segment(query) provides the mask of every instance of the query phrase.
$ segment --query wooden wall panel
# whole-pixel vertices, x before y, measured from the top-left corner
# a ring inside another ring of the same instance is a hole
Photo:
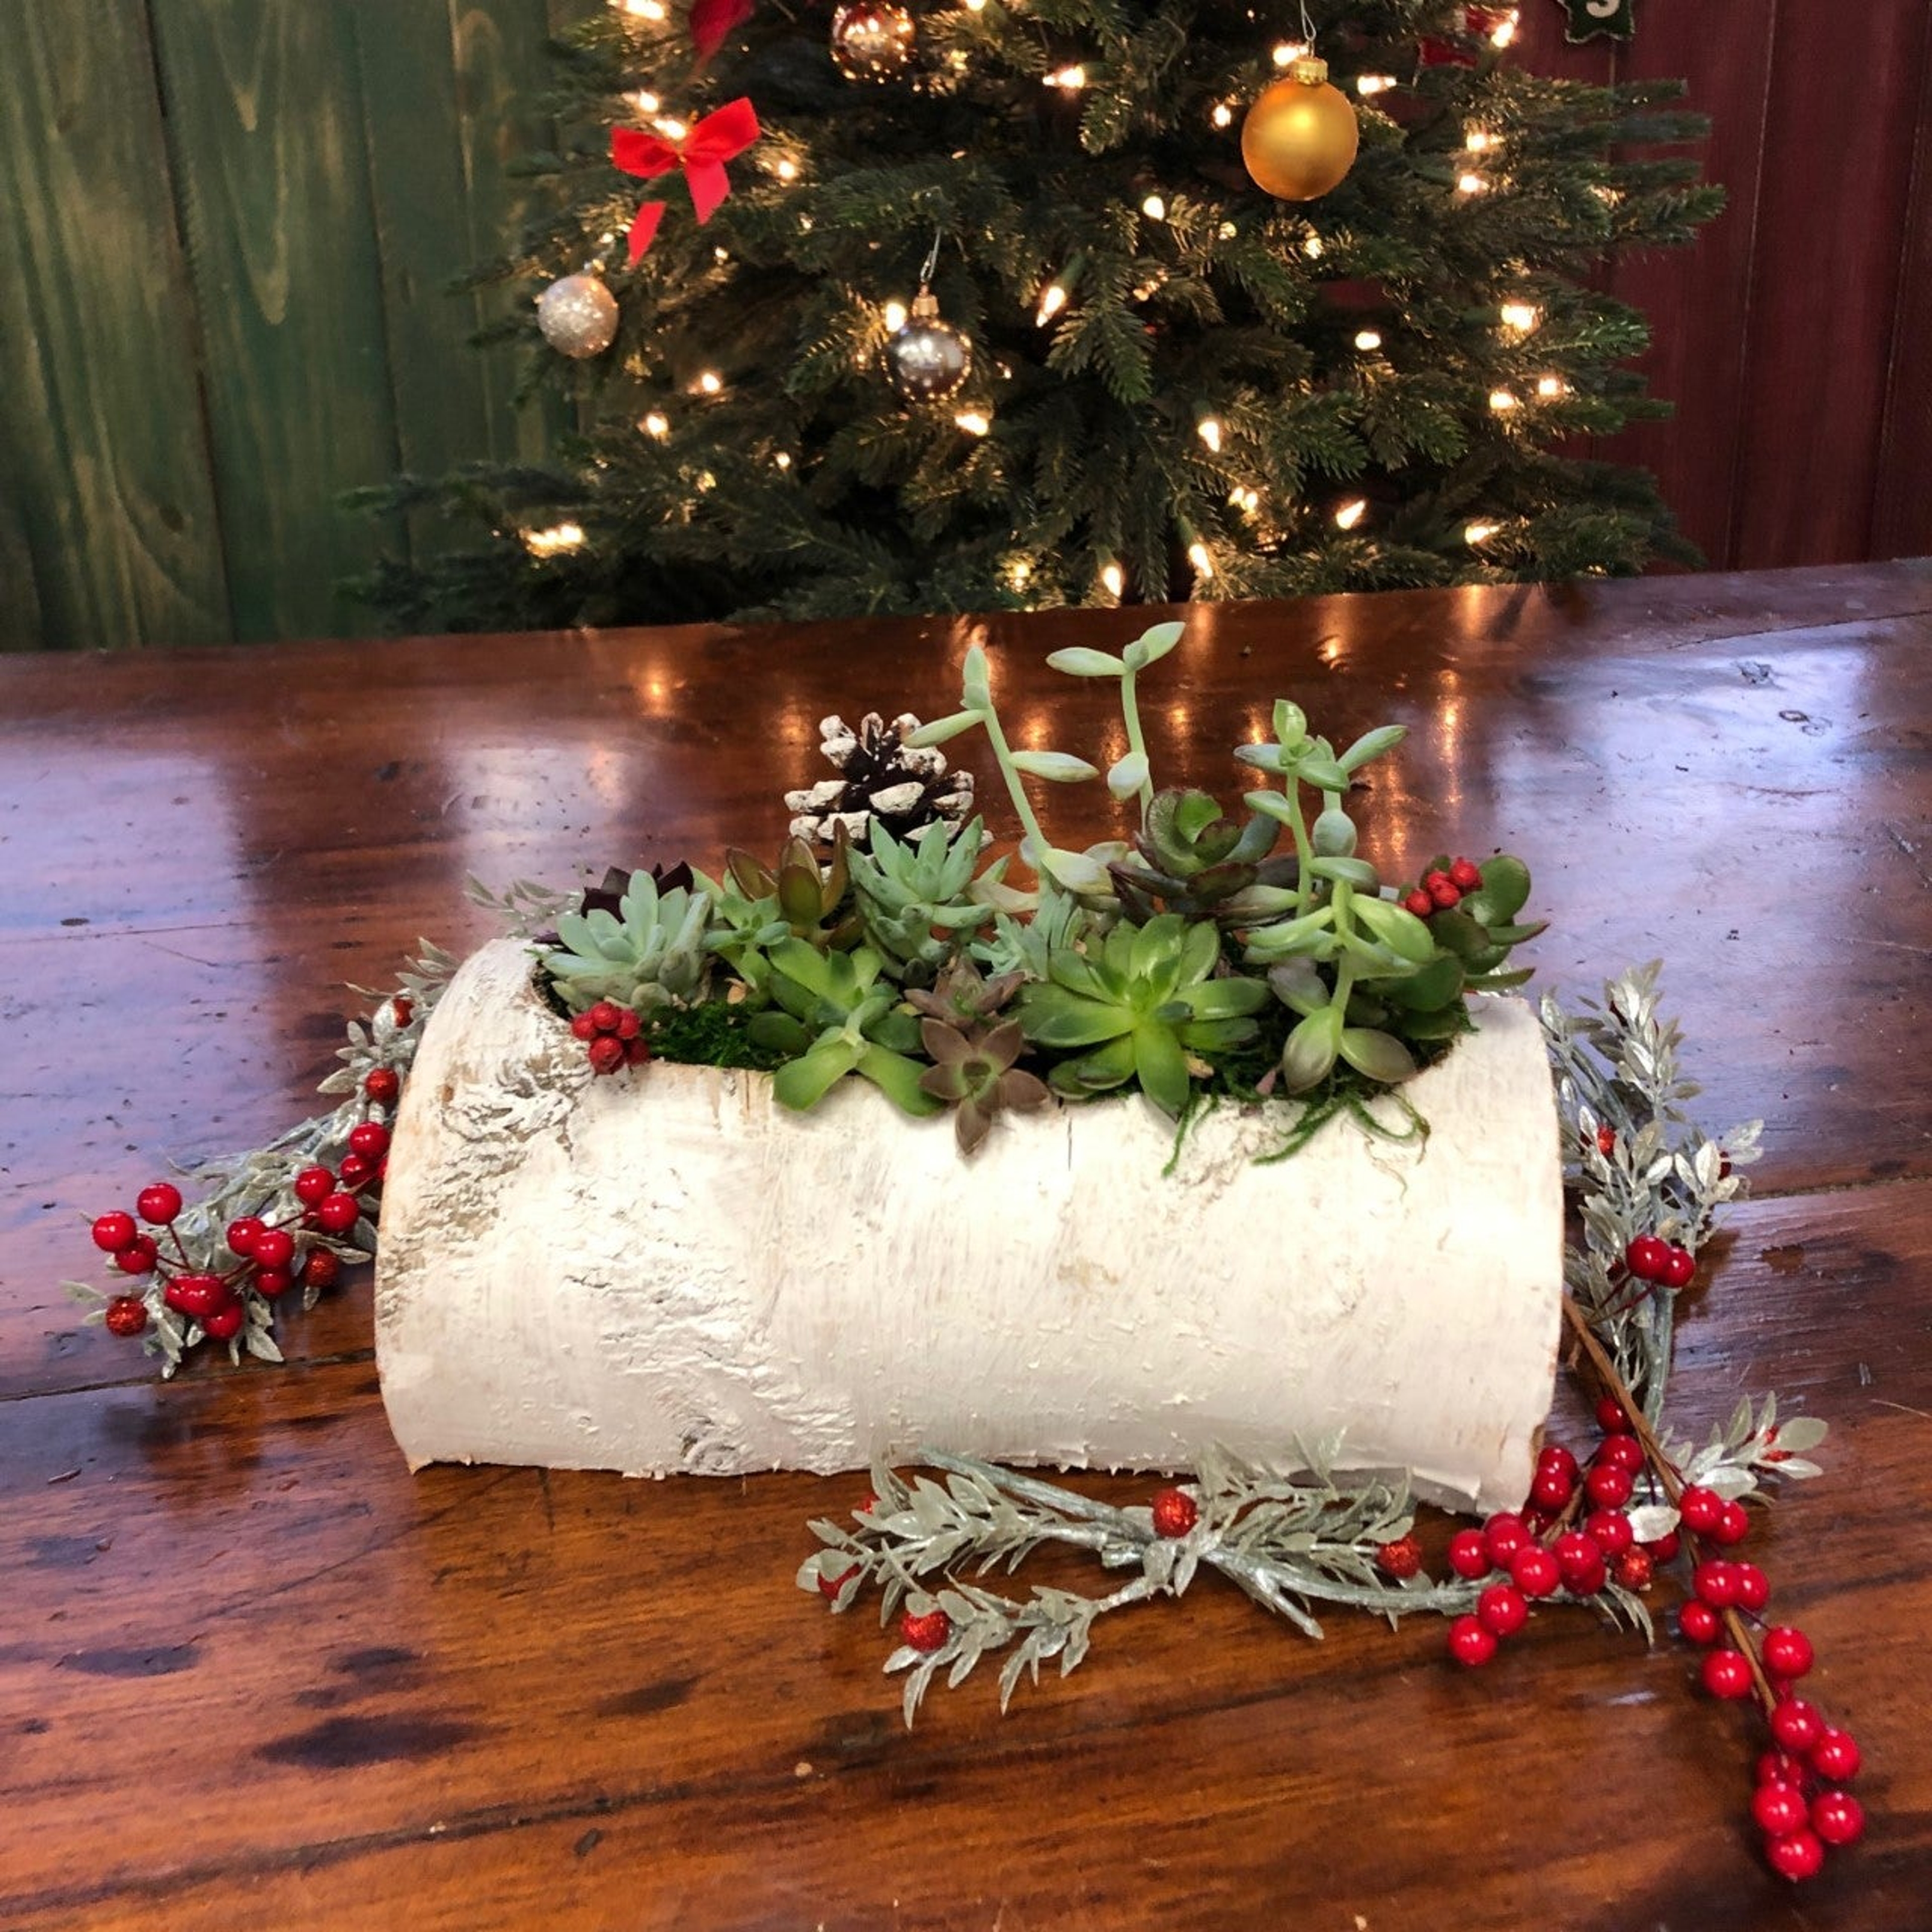
[[[356,9],[262,0],[154,0],[154,20],[188,248],[207,356],[206,377],[236,635],[243,640],[340,632],[365,622],[334,590],[338,578],[374,560],[377,532],[333,508],[338,493],[392,472],[398,452],[355,44]]]
[[[229,614],[198,386],[194,322],[176,241],[166,154],[142,10],[83,0],[45,0],[9,11],[0,71],[0,649],[205,642],[229,635]]]
[[[352,12],[366,128],[370,188],[399,458],[404,469],[429,475],[482,457],[541,456],[549,446],[536,412],[513,410],[514,358],[474,354],[464,339],[506,304],[506,296],[452,295],[451,284],[477,262],[500,250],[526,216],[530,184],[509,175],[507,164],[536,145],[541,128],[533,111],[533,77],[543,74],[544,20],[527,0],[422,0],[400,8],[385,0],[360,0]]]
[[[1806,0],[1782,0],[1777,12],[1754,266],[1733,543],[1737,558],[1752,567],[1856,560],[1871,555],[1882,421],[1900,286],[1900,253],[1932,18],[1924,0],[1866,0],[1854,10]]]
[[[1653,345],[1640,364],[1654,394],[1673,400],[1676,414],[1666,421],[1636,424],[1604,447],[1606,456],[1652,469],[1684,531],[1714,568],[1736,564],[1735,540],[1760,182],[1767,134],[1775,9],[1772,0],[1699,0],[1695,8],[1665,4],[1643,9],[1636,38],[1618,57],[1619,80],[1692,76],[1686,105],[1711,117],[1712,134],[1701,152],[1706,176],[1726,188],[1727,206],[1690,249],[1634,256],[1617,265],[1612,291],[1648,317]]]
[[[1896,307],[1879,466],[1874,493],[1872,556],[1882,558],[1932,554],[1932,52],[1928,52],[1922,80],[1911,188],[1903,236],[1900,293]]]

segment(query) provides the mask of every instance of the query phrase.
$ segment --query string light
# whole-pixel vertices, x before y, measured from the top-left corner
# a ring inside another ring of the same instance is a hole
[[[1230,504],[1252,515],[1258,508],[1260,500],[1258,491],[1252,488],[1237,485],[1229,490],[1228,500]]]
[[[1462,173],[1459,178],[1456,184],[1458,192],[1466,196],[1472,196],[1486,192],[1490,185],[1487,181],[1480,175],[1472,172]]]
[[[1056,280],[1048,284],[1042,292],[1036,314],[1036,326],[1044,326],[1065,307],[1068,298],[1066,289]]]
[[[1486,152],[1496,145],[1496,137],[1484,130],[1472,128],[1466,130],[1465,147],[1468,152],[1478,153]]]
[[[1024,590],[1029,580],[1031,574],[1031,566],[1024,560],[1018,560],[1012,563],[1009,572],[1010,582],[1016,591]]]
[[[1472,547],[1480,544],[1495,534],[1498,526],[1494,524],[1482,521],[1472,521],[1465,526],[1463,535],[1466,543]]]
[[[1102,583],[1108,593],[1118,600],[1123,594],[1125,580],[1124,572],[1119,563],[1109,562],[1100,572]]]
[[[775,165],[774,172],[779,180],[788,184],[795,182],[798,178],[800,170],[796,163],[789,157],[781,157]]]
[[[954,418],[956,427],[974,436],[985,436],[991,428],[990,418],[976,409],[960,412]]]
[[[1520,22],[1518,11],[1512,8],[1489,34],[1491,44],[1499,50],[1506,48],[1512,44],[1516,35]]]
[[[1364,97],[1371,97],[1395,88],[1398,84],[1395,76],[1390,75],[1366,74],[1358,76],[1356,85],[1358,94]]]
[[[715,371],[704,370],[698,377],[695,386],[699,392],[708,395],[714,395],[719,393],[722,387],[722,380]]]
[[[982,10],[986,4],[986,0],[964,0],[967,10],[976,14]]]
[[[1068,91],[1078,91],[1087,85],[1087,75],[1084,66],[1075,63],[1051,72],[1043,77],[1043,85]]]
[[[889,334],[896,334],[905,326],[908,319],[908,312],[905,304],[896,300],[892,300],[885,304],[883,317],[886,329]]]
[[[1232,220],[1221,223],[1217,232],[1220,238],[1226,240],[1234,238],[1238,232],[1238,226]]]
[[[1149,194],[1142,203],[1142,212],[1149,218],[1158,221],[1164,220],[1166,214],[1166,205],[1162,197],[1157,194]]]
[[[1197,424],[1197,433],[1203,443],[1211,452],[1220,454],[1222,446],[1222,425],[1217,418],[1210,416],[1202,418]]]
[[[1275,67],[1285,69],[1292,65],[1294,62],[1306,56],[1310,50],[1306,44],[1298,42],[1282,42],[1275,45],[1272,50],[1272,58]]]
[[[683,140],[688,130],[686,123],[675,117],[663,116],[657,119],[654,124],[661,133],[674,142]]]
[[[793,459],[788,452],[779,451],[775,455],[773,460],[776,466],[782,471],[788,470],[791,466]]]
[[[1499,312],[1502,322],[1505,326],[1520,334],[1526,334],[1537,328],[1541,320],[1540,310],[1534,304],[1522,302],[1512,302],[1502,304]]]
[[[1186,554],[1190,563],[1198,576],[1205,579],[1211,579],[1214,574],[1210,554],[1204,544],[1198,540],[1190,544]]]
[[[722,246],[714,247],[714,260],[717,263],[722,265],[728,262],[730,260],[728,251]]]
[[[662,0],[611,0],[618,10],[634,17],[638,17],[660,22],[666,17],[666,10]]]
[[[1488,400],[1489,406],[1492,412],[1500,414],[1513,411],[1519,406],[1518,400],[1513,392],[1506,388],[1498,388],[1490,393]]]
[[[584,541],[584,532],[578,524],[567,522],[547,529],[526,530],[522,535],[525,546],[532,556],[541,558],[580,547]]]
[[[1324,245],[1319,236],[1310,234],[1304,244],[1303,252],[1308,259],[1316,260],[1320,258],[1324,252]]]
[[[641,118],[648,118],[658,113],[662,104],[659,97],[648,90],[640,90],[630,95],[628,98]]]
[[[1232,106],[1226,103],[1216,104],[1210,116],[1213,125],[1217,128],[1224,130],[1232,124],[1234,113]]]
[[[1358,332],[1354,338],[1354,346],[1358,350],[1366,352],[1378,350],[1382,345],[1382,338],[1378,332],[1372,329],[1365,329]]]
[[[653,410],[643,416],[639,426],[644,432],[656,439],[662,440],[668,436],[670,430],[669,420],[662,412]]]
[[[1546,375],[1538,379],[1536,392],[1540,398],[1549,399],[1558,398],[1568,394],[1568,385],[1561,377],[1553,375]]]
[[[1366,499],[1357,498],[1340,506],[1334,514],[1334,520],[1337,527],[1345,531],[1352,530],[1360,523],[1368,509]]]
[[[696,487],[700,493],[709,492],[716,487],[716,478],[712,472],[708,471],[700,472],[696,479]]]

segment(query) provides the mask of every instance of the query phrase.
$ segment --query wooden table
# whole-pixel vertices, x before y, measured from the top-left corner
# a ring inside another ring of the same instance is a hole
[[[0,659],[0,934],[8,1105],[0,1124],[0,1922],[37,1926],[1054,1928],[1922,1928],[1931,1923],[1932,1345],[1925,1273],[1932,1246],[1932,566],[1898,566],[1548,590],[1474,590],[1198,610],[1161,686],[1165,771],[1232,788],[1226,751],[1286,693],[1336,735],[1394,718],[1416,734],[1366,803],[1370,855],[1410,868],[1432,848],[1514,844],[1535,868],[1542,978],[1576,994],[1626,963],[1662,954],[1713,1126],[1762,1114],[1768,1154],[1683,1332],[1676,1412],[1700,1430],[1753,1390],[1831,1418],[1828,1475],[1782,1504],[1751,1547],[1820,1648],[1816,1696],[1864,1744],[1869,1837],[1801,1895],[1764,1871],[1746,1815],[1756,1729],[1692,1689],[1693,1662],[1552,1612],[1485,1672],[1451,1668],[1433,1619],[1388,1628],[1337,1614],[1316,1647],[1219,1584],[1102,1624],[1089,1663],[999,1714],[983,1674],[903,1730],[871,1617],[832,1618],[791,1586],[808,1516],[846,1508],[863,1480],[641,1482],[498,1468],[405,1473],[379,1406],[365,1280],[284,1328],[290,1366],[154,1380],[134,1347],[77,1328],[57,1282],[92,1270],[84,1222],[179,1159],[257,1143],[309,1112],[356,983],[381,985],[418,933],[464,949],[489,932],[460,884],[778,843],[780,790],[814,777],[822,715],[950,708],[964,646],[983,634],[1022,740],[1088,749],[1100,693],[1041,670],[1047,649],[1134,635],[1136,613]]]

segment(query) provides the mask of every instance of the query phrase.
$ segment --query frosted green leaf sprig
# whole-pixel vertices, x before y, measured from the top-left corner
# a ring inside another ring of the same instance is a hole
[[[1215,1451],[1204,1454],[1196,1480],[1162,1499],[1183,1498],[1185,1528],[1170,1534],[1148,1506],[1115,1507],[1049,1482],[973,1459],[928,1452],[920,1460],[946,1475],[944,1484],[875,1467],[873,1497],[846,1521],[812,1523],[821,1547],[801,1564],[796,1584],[848,1610],[869,1584],[880,1589],[883,1624],[902,1609],[944,1636],[929,1649],[902,1642],[886,1660],[888,1673],[906,1673],[902,1708],[909,1726],[935,1676],[944,1669],[949,1688],[958,1687],[990,1653],[1008,1651],[999,1678],[1003,1710],[1022,1678],[1054,1661],[1065,1676],[1086,1657],[1094,1624],[1106,1612],[1186,1591],[1203,1564],[1226,1576],[1252,1599],[1312,1638],[1322,1634],[1311,1605],[1360,1607],[1394,1617],[1417,1610],[1459,1615],[1475,1601],[1474,1582],[1394,1580],[1377,1565],[1378,1550],[1408,1532],[1414,1514],[1404,1487],[1372,1480],[1346,1488],[1329,1479],[1325,1468],[1340,1445],[1328,1443],[1310,1452],[1310,1472],[1289,1478]],[[1105,1568],[1132,1573],[1118,1588],[1096,1595],[1046,1587],[1015,1600],[970,1580],[1002,1566],[1009,1570],[1047,1544],[1086,1549]]]

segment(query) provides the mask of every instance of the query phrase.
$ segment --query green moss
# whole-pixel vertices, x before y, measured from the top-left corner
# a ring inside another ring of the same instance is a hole
[[[748,1004],[711,1000],[688,1009],[668,1011],[652,1023],[648,1036],[654,1055],[670,1062],[771,1072],[785,1064],[788,1055],[753,1041],[747,1029],[754,1010]]]

